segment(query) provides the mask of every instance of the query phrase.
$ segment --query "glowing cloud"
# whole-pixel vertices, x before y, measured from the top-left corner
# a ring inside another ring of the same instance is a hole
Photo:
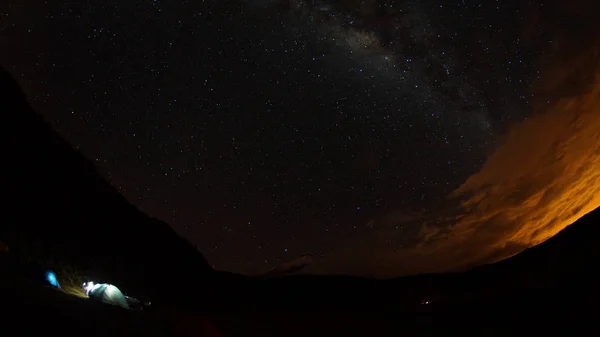
[[[421,218],[420,243],[413,248],[394,250],[367,247],[367,242],[350,242],[328,261],[324,271],[335,267],[338,274],[354,272],[377,277],[392,277],[410,274],[456,270],[509,257],[529,247],[545,241],[587,213],[600,206],[600,76],[597,76],[593,89],[579,96],[559,99],[541,112],[515,126],[508,132],[504,145],[488,159],[479,172],[471,176],[450,197],[460,199],[462,204],[448,215],[425,216]],[[378,233],[379,238],[390,235],[391,231],[384,229]],[[316,263],[311,271],[319,273],[319,267]]]
[[[454,192],[453,197],[464,198],[462,205],[463,212],[456,217],[456,223],[447,230],[432,234],[426,230],[422,234],[430,236],[421,248],[434,244],[436,252],[442,249],[453,249],[460,245],[467,246],[471,258],[464,260],[456,260],[454,264],[458,267],[473,263],[490,262],[513,255],[523,248],[538,244],[548,239],[587,213],[600,206],[600,77],[598,77],[592,90],[579,96],[560,99],[542,113],[536,115],[511,129],[507,135],[505,143],[496,153],[491,156],[478,173],[472,176]]]
[[[552,10],[534,6],[525,8],[533,13],[521,36],[523,42],[540,51],[536,77],[530,92],[523,92],[533,103],[530,117],[510,127],[485,163],[447,198],[446,203],[422,213],[407,212],[396,210],[372,220],[375,230],[366,237],[355,238],[341,244],[322,261],[315,261],[303,271],[309,273],[326,273],[359,274],[378,277],[392,277],[410,274],[456,270],[504,259],[549,239],[584,215],[600,206],[600,25],[594,14],[597,10],[581,10],[587,2],[586,1],[556,2]],[[392,235],[398,235],[398,225],[407,224],[406,228],[420,228],[419,233],[401,233],[408,243],[403,247],[394,247],[384,244]],[[553,13],[559,11],[563,18],[562,25],[557,25]],[[357,46],[364,45],[369,36],[354,39]]]
[[[600,66],[600,42],[577,55],[559,55],[547,67],[536,87],[536,97],[540,97],[531,117],[513,126],[505,135],[501,146],[491,155],[483,166],[450,195],[445,210],[424,215],[409,221],[422,223],[417,245],[410,248],[394,249],[372,246],[372,240],[347,242],[322,265],[315,263],[310,272],[333,269],[338,273],[355,273],[380,277],[391,277],[409,274],[455,270],[506,258],[550,238],[590,211],[600,207]],[[393,233],[387,226],[397,221],[398,215],[390,214],[378,220],[380,229],[375,238],[380,240]],[[459,200],[458,207],[451,205]]]

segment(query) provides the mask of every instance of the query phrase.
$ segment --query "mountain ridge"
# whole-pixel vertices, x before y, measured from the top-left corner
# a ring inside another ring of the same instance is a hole
[[[26,97],[17,84],[6,70],[0,69],[0,106],[4,120],[2,134],[7,144],[2,169],[4,174],[3,191],[8,202],[4,203],[5,215],[0,228],[0,239],[10,247],[12,253],[19,255],[23,258],[40,260],[52,267],[60,268],[61,263],[89,277],[98,278],[118,284],[126,290],[132,289],[157,298],[161,298],[161,288],[174,285],[183,278],[196,282],[207,282],[215,272],[200,252],[165,223],[145,214],[132,205],[99,174],[93,164],[63,139],[28,103]]]

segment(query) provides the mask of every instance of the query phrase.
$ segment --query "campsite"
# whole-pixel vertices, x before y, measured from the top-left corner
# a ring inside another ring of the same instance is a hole
[[[0,336],[155,337],[520,336],[600,336],[597,305],[600,301],[600,0],[488,1],[303,0],[151,1],[91,0],[0,0],[0,206]]]

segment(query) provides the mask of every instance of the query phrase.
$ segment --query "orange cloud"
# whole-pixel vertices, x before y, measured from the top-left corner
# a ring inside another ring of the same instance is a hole
[[[468,178],[450,197],[462,200],[459,208],[454,210],[440,222],[422,216],[421,243],[411,249],[388,250],[369,246],[374,241],[350,242],[327,262],[326,272],[345,273],[355,273],[380,277],[391,277],[409,274],[455,270],[479,264],[493,262],[513,255],[529,247],[545,241],[587,213],[600,206],[600,74],[592,89],[580,95],[559,99],[535,115],[510,129],[503,146],[490,156],[479,172]],[[389,235],[393,231],[383,230],[377,234],[377,240]],[[312,266],[312,272],[319,272],[319,264]]]
[[[538,21],[531,23],[532,27],[545,27],[543,33],[530,29],[524,38],[534,45],[537,35],[547,47],[539,61],[540,76],[533,86],[533,93],[536,100],[531,117],[513,126],[503,137],[502,145],[489,157],[484,165],[449,196],[447,203],[434,214],[412,214],[408,217],[397,211],[375,220],[378,230],[372,237],[346,242],[323,261],[316,261],[305,272],[358,274],[380,277],[390,277],[419,273],[449,271],[495,261],[512,256],[527,248],[544,242],[584,215],[600,206],[600,24],[594,16],[595,10],[584,11],[576,3],[556,3],[564,18],[564,25],[556,25],[552,16],[534,15]],[[381,242],[396,233],[392,228],[403,221],[421,225],[418,244],[410,248],[377,246],[372,242]]]
[[[537,106],[533,116],[511,128],[505,136],[504,144],[491,155],[479,171],[467,179],[450,197],[448,204],[460,199],[460,205],[443,214],[420,215],[416,221],[421,221],[420,242],[415,248],[393,249],[371,246],[394,232],[388,229],[402,213],[386,215],[376,222],[383,228],[370,240],[347,242],[322,265],[315,263],[307,272],[355,273],[379,277],[389,277],[419,273],[448,271],[496,261],[513,255],[529,247],[543,242],[600,205],[600,66],[587,68],[594,75],[586,85],[580,86],[580,93],[565,93],[560,80],[544,89],[547,95],[554,91],[554,100]],[[403,220],[415,222],[414,215]],[[558,74],[567,74],[561,68]]]
[[[470,260],[454,262],[463,265],[478,262],[491,262],[514,254],[513,247],[529,247],[545,241],[587,213],[600,206],[600,76],[596,77],[593,89],[579,96],[560,99],[544,111],[512,128],[507,135],[504,145],[488,159],[480,171],[472,176],[453,193],[453,197],[464,198],[462,209],[450,231],[432,236],[423,246],[434,244],[439,252],[445,245],[449,248],[464,244],[470,247],[472,254]]]

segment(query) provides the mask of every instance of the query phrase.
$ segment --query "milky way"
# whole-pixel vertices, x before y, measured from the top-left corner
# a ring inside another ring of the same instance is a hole
[[[483,169],[490,155],[501,150],[512,127],[531,118],[535,104],[534,83],[544,75],[540,60],[554,46],[536,18],[563,13],[555,8],[510,1],[284,1],[74,1],[44,3],[28,0],[5,5],[0,23],[0,63],[15,75],[35,106],[69,142],[97,165],[99,171],[135,205],[166,222],[198,247],[216,268],[255,273],[266,270],[308,252],[312,253],[320,271],[333,271],[332,263],[344,272],[385,271],[385,275],[402,273],[394,264],[376,262],[379,258],[435,241],[434,247],[445,246],[442,228],[459,228],[466,195],[448,199],[471,185],[469,177]],[[356,260],[367,261],[360,268],[352,266]]]

